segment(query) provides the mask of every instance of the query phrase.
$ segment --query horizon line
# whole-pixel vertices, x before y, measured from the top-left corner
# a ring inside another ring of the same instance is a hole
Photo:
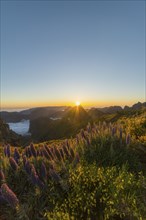
[[[27,106],[21,107],[0,107],[0,112],[5,111],[11,111],[16,110],[14,111],[18,110],[21,111],[26,110],[38,108],[56,107],[73,107],[77,105],[73,104],[71,105],[50,105],[34,106],[29,106],[25,107]],[[87,108],[102,108],[114,106],[119,106],[123,109],[126,106],[131,107],[135,104],[140,103],[145,103],[145,101],[143,102],[137,101],[130,105],[126,104],[128,105],[113,104],[107,105],[109,104],[105,105],[83,105],[81,104],[82,107],[86,109]]]

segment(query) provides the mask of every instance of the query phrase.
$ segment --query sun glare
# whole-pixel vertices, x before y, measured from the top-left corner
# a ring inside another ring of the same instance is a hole
[[[80,104],[80,102],[78,101],[76,101],[76,106],[79,106]]]

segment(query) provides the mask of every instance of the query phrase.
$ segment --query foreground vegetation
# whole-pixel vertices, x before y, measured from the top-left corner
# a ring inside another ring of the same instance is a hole
[[[28,219],[43,220],[56,219],[69,220],[88,219],[95,220],[118,219],[125,219],[139,220],[146,219],[146,157],[145,134],[145,117],[136,115],[134,124],[132,118],[124,119],[124,115],[117,123],[105,123],[107,122],[89,125],[76,136],[76,138],[70,139],[56,143],[54,142],[50,144],[44,143],[36,145],[32,144],[24,149],[11,147],[7,145],[0,148],[1,161],[0,168],[1,166],[0,179],[1,183],[0,196],[0,201],[2,208],[0,211],[0,219],[5,220],[11,220]]]

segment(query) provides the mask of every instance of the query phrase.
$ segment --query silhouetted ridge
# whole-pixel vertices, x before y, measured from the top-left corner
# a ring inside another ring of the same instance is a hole
[[[84,120],[89,120],[90,118],[88,114],[85,109],[81,106],[74,106],[76,107],[72,107],[67,113],[64,118],[65,119],[71,120],[73,122],[82,122]]]

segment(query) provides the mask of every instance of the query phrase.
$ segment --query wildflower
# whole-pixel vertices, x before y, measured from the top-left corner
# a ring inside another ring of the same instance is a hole
[[[120,135],[120,140],[122,140],[122,128],[119,129]]]
[[[30,150],[33,156],[36,157],[37,157],[37,153],[35,148],[33,144],[30,145]]]
[[[64,155],[62,147],[61,149],[60,147],[59,151],[62,158],[64,159]]]
[[[130,143],[131,137],[129,133],[126,137],[126,144],[129,145]]]
[[[54,160],[55,155],[54,148],[54,147],[51,147],[50,150],[50,152]]]
[[[68,151],[70,147],[68,139],[67,138],[65,142],[67,149],[68,147]]]
[[[57,146],[56,149],[54,146],[54,152],[58,160],[61,161],[62,158],[58,149],[57,150]]]
[[[76,141],[78,145],[80,142],[80,140],[79,135],[76,135]]]
[[[75,158],[73,162],[73,164],[74,168],[80,161],[80,158],[78,152],[76,152]]]
[[[28,157],[31,157],[32,155],[32,153],[30,147],[27,147]]]
[[[91,131],[91,124],[89,122],[86,128],[89,134]]]
[[[41,188],[41,189],[44,188],[44,184],[37,175],[36,178],[37,186]]]
[[[0,204],[2,204],[6,202],[6,201],[2,195],[0,193]]]
[[[51,158],[46,149],[44,147],[42,150],[44,156],[49,160],[51,160]]]
[[[63,146],[63,150],[67,157],[71,156],[70,155],[66,146],[64,144]]]
[[[25,149],[25,153],[26,157],[29,157],[28,148],[27,146]]]
[[[10,145],[6,145],[8,146],[5,146],[4,151],[5,156],[10,157],[11,154]]]
[[[81,136],[84,140],[85,138],[85,133],[83,129],[81,131]]]
[[[7,156],[7,146],[4,146],[4,155]]]
[[[51,151],[51,147],[50,149],[46,144],[45,147],[45,148],[48,153],[50,157],[50,158],[54,159],[53,152]]]
[[[73,149],[72,148],[71,146],[70,148],[70,153],[72,158],[74,158],[75,154]]]
[[[40,172],[41,170],[41,175],[44,179],[45,178],[47,177],[47,170],[45,165],[42,161]]]
[[[22,156],[23,162],[24,167],[27,160],[25,155]]]
[[[1,192],[2,196],[4,199],[5,200],[9,203],[11,207],[16,208],[17,205],[18,207],[19,201],[17,197],[14,192],[10,189],[6,183],[3,183],[1,187]]]
[[[40,156],[40,153],[38,148],[36,151],[36,157]]]
[[[3,198],[2,193],[2,189],[0,187],[0,204],[2,204],[6,202],[7,201]]]
[[[28,175],[29,174],[30,176],[31,172],[31,168],[32,166],[28,160],[25,162],[25,164],[24,168]]]
[[[37,176],[36,171],[34,165],[31,165],[31,174],[30,172],[31,176],[31,179],[33,183],[33,184],[37,184]]]
[[[49,154],[49,148],[45,143],[44,147]]]
[[[16,171],[18,168],[18,166],[16,162],[13,157],[10,157],[9,160],[11,166],[14,171]]]
[[[0,181],[5,181],[5,176],[2,170],[0,170]]]
[[[107,125],[105,121],[104,121],[102,126],[104,130],[106,129],[106,125]]]
[[[20,160],[20,155],[18,150],[19,149],[15,148],[14,153],[14,158],[18,165],[19,158]]]
[[[31,173],[36,174],[36,170],[34,165],[32,163],[31,168]]]
[[[90,140],[88,136],[86,136],[85,140],[86,140],[88,147],[90,144]]]
[[[45,187],[44,186],[44,183],[40,180],[38,174],[37,176],[36,170],[34,166],[35,165],[32,165],[31,172],[31,180],[33,184],[39,186],[41,188]]]
[[[40,149],[40,156],[43,157],[44,156],[43,151],[44,150]]]

